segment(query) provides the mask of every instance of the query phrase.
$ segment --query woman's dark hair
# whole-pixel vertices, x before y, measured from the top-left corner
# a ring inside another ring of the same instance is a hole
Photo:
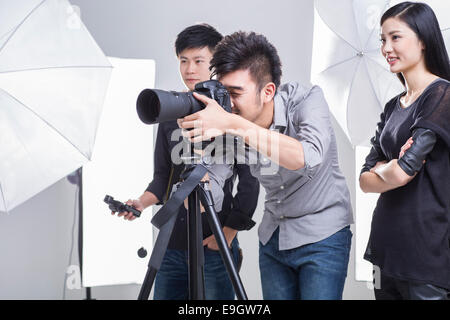
[[[228,73],[239,70],[248,70],[253,79],[257,84],[259,91],[268,83],[273,82],[277,88],[280,84],[282,72],[281,67],[281,62],[276,49],[264,36],[253,32],[248,33],[239,31],[225,37],[216,47],[210,67],[214,75],[221,77]]]
[[[215,28],[207,24],[196,24],[186,28],[178,34],[175,43],[175,49],[177,57],[185,49],[199,48],[208,47],[212,53],[217,43],[221,41],[223,37]]]
[[[426,3],[406,2],[402,2],[392,7],[385,12],[381,18],[380,26],[389,18],[398,18],[409,26],[416,34],[425,47],[424,56],[426,68],[433,74],[450,81],[450,62],[438,21],[432,9]],[[405,80],[402,73],[396,74],[404,86]]]

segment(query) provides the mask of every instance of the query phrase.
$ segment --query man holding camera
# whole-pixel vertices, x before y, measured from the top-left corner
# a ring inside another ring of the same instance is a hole
[[[249,147],[258,152],[258,161],[250,165],[251,172],[266,189],[264,216],[258,230],[260,243],[259,261],[264,299],[341,299],[346,276],[352,235],[349,226],[353,221],[349,192],[344,178],[339,169],[336,142],[329,116],[329,110],[320,88],[316,86],[302,86],[296,83],[280,85],[281,63],[276,50],[264,36],[253,33],[237,32],[226,37],[217,45],[211,64],[213,72],[228,90],[232,101],[232,113],[228,113],[213,99],[194,93],[195,97],[206,105],[205,109],[177,121],[180,127],[193,130],[183,132],[194,143],[225,133],[237,136]]]
[[[236,235],[239,230],[248,230],[255,225],[251,218],[256,208],[259,191],[259,183],[250,173],[248,166],[241,164],[235,166],[232,177],[224,182],[213,180],[220,179],[220,175],[214,177],[214,172],[209,173],[212,193],[217,195],[217,185],[223,185],[223,194],[222,211],[217,215],[223,227],[223,231],[236,265],[242,263],[242,255]],[[141,211],[154,204],[161,204],[168,200],[173,185],[179,181],[184,165],[179,163],[179,146],[183,143],[181,134],[176,133],[180,131],[175,120],[164,122],[159,124],[155,148],[155,156],[154,160],[155,168],[153,180],[142,195],[137,200],[129,200],[126,204],[131,205]],[[209,80],[211,75],[209,68],[215,45],[222,39],[222,35],[209,25],[199,24],[188,27],[178,34],[175,44],[176,54],[179,61],[180,74],[185,85],[190,91],[194,90],[196,83]],[[187,231],[186,210],[183,206],[179,214],[162,264],[155,278],[154,299],[163,300],[188,299]],[[221,257],[217,243],[208,225],[206,217],[202,215],[203,240],[205,261],[204,271],[205,283],[205,299],[226,300],[234,300],[234,291]],[[239,176],[238,192],[233,198],[232,194],[235,177]],[[135,220],[134,216],[128,212],[118,214],[128,220]]]

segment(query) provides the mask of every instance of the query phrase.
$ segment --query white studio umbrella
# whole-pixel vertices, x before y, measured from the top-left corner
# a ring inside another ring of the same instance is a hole
[[[315,0],[314,34],[313,45],[313,57],[311,75],[312,82],[321,86],[324,92],[333,115],[353,145],[369,145],[369,140],[374,134],[377,122],[386,102],[393,97],[404,90],[396,76],[390,73],[388,65],[381,54],[379,37],[380,31],[379,22],[382,14],[391,6],[402,1],[376,0]],[[445,38],[449,44],[450,1],[434,0],[424,1],[434,9],[440,23]]]
[[[0,211],[7,212],[80,167],[91,158],[98,123],[112,67],[67,0],[0,0]]]

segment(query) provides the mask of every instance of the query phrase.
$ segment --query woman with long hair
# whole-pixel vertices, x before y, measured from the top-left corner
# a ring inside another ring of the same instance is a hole
[[[450,115],[450,62],[436,16],[429,6],[423,3],[403,2],[386,11],[381,19],[381,51],[390,67],[390,71],[396,74],[406,89],[386,104],[372,141],[372,147],[360,174],[360,187],[365,192],[381,193],[373,215],[370,237],[364,257],[380,269],[380,281],[375,287],[375,299],[449,299],[450,295]]]

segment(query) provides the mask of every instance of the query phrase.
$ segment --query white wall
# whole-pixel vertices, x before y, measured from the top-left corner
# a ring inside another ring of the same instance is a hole
[[[147,58],[156,60],[156,88],[182,90],[183,86],[178,73],[178,66],[173,47],[176,36],[186,26],[199,22],[210,23],[225,35],[238,30],[254,31],[264,34],[277,48],[283,64],[283,82],[292,81],[308,82],[310,77],[313,23],[313,0],[280,0],[276,2],[263,0],[197,0],[185,1],[167,0],[163,1],[143,0],[71,0],[72,4],[80,8],[81,18],[106,55],[127,58]],[[10,216],[0,215],[0,298],[58,299],[62,297],[65,268],[68,264],[71,245],[75,188],[66,181],[62,180],[12,212]],[[252,231],[240,233],[239,238],[244,251],[244,260],[241,276],[249,298],[258,299],[262,298],[258,268],[258,242],[255,227]],[[353,150],[342,132],[335,126],[338,143],[341,168],[346,176],[354,204],[354,164]],[[349,268],[349,273],[344,292],[344,299],[373,299],[373,293],[367,287],[365,282],[355,282],[354,277],[354,239]],[[98,299],[135,299],[139,291],[139,285],[93,288],[92,295]],[[66,299],[84,299],[84,290],[66,290]],[[258,207],[254,217],[256,221],[261,221],[264,193],[262,189]],[[77,264],[77,249],[75,245],[72,264]],[[142,218],[150,220],[149,213]]]

